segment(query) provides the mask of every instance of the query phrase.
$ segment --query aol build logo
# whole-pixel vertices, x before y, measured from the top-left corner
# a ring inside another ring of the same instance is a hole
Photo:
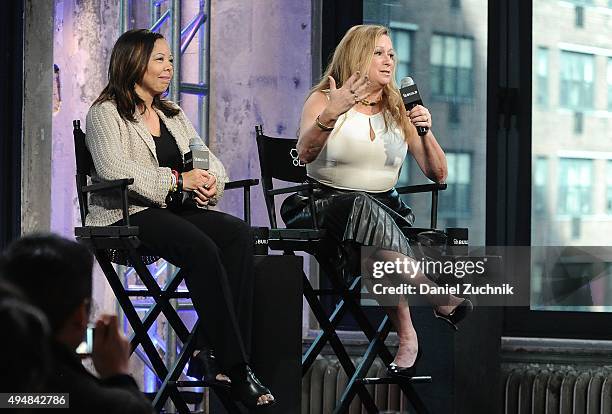
[[[303,167],[307,164],[305,164],[300,160],[298,156],[298,152],[296,148],[292,148],[290,151],[290,155],[292,159],[292,164],[293,162],[294,167]]]

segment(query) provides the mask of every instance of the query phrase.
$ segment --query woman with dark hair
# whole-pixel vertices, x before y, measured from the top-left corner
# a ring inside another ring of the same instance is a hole
[[[86,141],[94,162],[92,177],[108,180],[133,177],[135,182],[129,187],[131,224],[139,227],[139,237],[144,247],[187,271],[186,283],[196,310],[203,323],[197,339],[199,351],[211,346],[217,354],[215,359],[209,350],[193,354],[187,374],[196,377],[210,376],[214,379],[231,382],[233,396],[248,406],[272,405],[274,399],[269,390],[259,382],[249,367],[253,270],[253,252],[251,229],[245,222],[227,214],[207,209],[218,202],[228,179],[222,163],[210,152],[210,170],[195,169],[184,172],[184,154],[188,152],[190,138],[200,138],[180,106],[163,98],[173,75],[172,55],[167,42],[160,34],[142,29],[125,32],[117,41],[112,52],[109,69],[109,82],[92,106],[87,116]],[[121,201],[117,194],[110,192],[91,196],[86,225],[110,225],[121,221]],[[189,192],[195,202],[183,203],[183,192]]]
[[[420,105],[407,112],[395,81],[396,52],[393,48],[389,28],[376,25],[359,25],[349,29],[335,50],[333,57],[320,81],[310,92],[303,107],[297,148],[300,160],[306,163],[307,175],[316,185],[316,212],[319,224],[334,241],[349,249],[365,246],[374,246],[376,260],[392,262],[399,260],[404,263],[416,261],[408,239],[402,232],[402,228],[412,226],[414,219],[412,211],[400,198],[395,188],[406,154],[410,153],[426,176],[436,182],[444,182],[447,176],[446,158],[431,129],[432,124],[430,111]],[[393,363],[387,368],[390,376],[414,376],[416,363],[421,352],[406,297],[385,298],[389,316],[398,331],[399,347]],[[431,295],[427,297],[434,306],[434,315],[454,328],[472,309],[471,301],[450,295]],[[288,227],[301,227],[310,225],[310,212],[307,198],[297,194],[286,199],[281,209],[282,216]],[[432,285],[431,281],[419,270],[410,274],[397,272],[389,276],[396,282]],[[426,127],[429,131],[423,136],[419,136],[415,127]],[[373,258],[362,258],[366,263]]]

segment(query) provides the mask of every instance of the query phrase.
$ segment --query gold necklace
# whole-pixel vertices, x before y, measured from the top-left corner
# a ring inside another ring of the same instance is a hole
[[[363,99],[359,101],[362,105],[367,106],[374,106],[381,102],[382,98],[377,101],[374,101],[372,102],[366,99]]]

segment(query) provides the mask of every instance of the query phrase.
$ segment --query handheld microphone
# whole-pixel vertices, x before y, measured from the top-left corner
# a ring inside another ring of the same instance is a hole
[[[190,151],[185,154],[185,170],[189,171],[195,168],[205,170],[209,170],[210,157],[209,150],[205,147],[204,143],[200,137],[196,136],[190,139],[189,147]]]
[[[401,79],[400,86],[400,93],[402,97],[406,110],[409,111],[417,105],[423,105],[417,86],[414,81],[411,77],[405,77]],[[429,129],[428,127],[417,126],[417,132],[420,137],[426,135]]]
[[[210,162],[210,155],[209,151],[205,146],[201,138],[197,136],[192,137],[189,144],[190,151],[185,154],[184,161],[185,171],[190,171],[197,168],[197,169],[208,170]],[[183,192],[183,203],[195,203],[194,198],[194,192]]]

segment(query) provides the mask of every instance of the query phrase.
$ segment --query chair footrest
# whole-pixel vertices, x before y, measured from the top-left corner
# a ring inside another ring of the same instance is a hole
[[[367,385],[374,384],[390,384],[413,383],[432,383],[432,376],[415,376],[410,378],[403,378],[381,377],[382,378],[374,377],[358,379],[357,378],[356,382]]]
[[[153,294],[150,290],[146,289],[126,289],[127,296],[132,297],[147,297],[160,296],[165,298],[182,299],[190,299],[191,297],[190,293],[187,291],[162,292],[160,295]]]
[[[230,389],[230,384],[224,384],[218,381],[191,380],[187,380],[185,381],[170,381],[168,385],[173,385],[177,387],[210,387],[222,389]]]
[[[105,237],[121,237],[138,236],[139,232],[139,228],[136,226],[101,226],[97,227],[91,226],[84,227],[75,227],[75,236],[82,238]]]
[[[306,241],[315,240],[321,239],[325,234],[325,230],[321,229],[317,230],[313,229],[270,229],[269,234],[269,240],[302,240]]]

